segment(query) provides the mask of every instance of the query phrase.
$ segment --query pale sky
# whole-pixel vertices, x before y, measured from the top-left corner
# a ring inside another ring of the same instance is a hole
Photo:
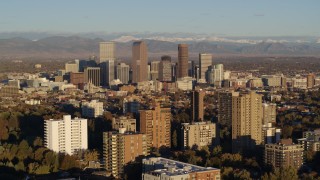
[[[320,36],[320,0],[309,0],[305,1],[301,0],[55,0],[51,1],[41,0],[5,0],[0,3],[0,32],[34,31],[49,32],[69,32],[73,33],[86,32],[168,32],[172,33],[179,32],[204,33],[220,35],[239,36]]]

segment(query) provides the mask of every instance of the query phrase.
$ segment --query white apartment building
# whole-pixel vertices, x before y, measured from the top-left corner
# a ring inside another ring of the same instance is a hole
[[[82,105],[82,116],[93,118],[95,118],[99,116],[103,115],[104,110],[103,109],[103,102],[100,102],[96,100],[92,100],[89,102],[83,102]]]
[[[63,115],[63,119],[55,120],[53,119],[45,120],[44,125],[44,131],[45,146],[50,149],[56,152],[65,153],[71,155],[77,150],[82,149],[88,149],[88,142],[87,123],[87,119],[77,118],[71,120],[71,115]]]

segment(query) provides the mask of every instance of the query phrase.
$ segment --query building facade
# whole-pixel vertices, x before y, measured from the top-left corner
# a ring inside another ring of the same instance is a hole
[[[188,54],[188,45],[186,44],[179,44],[178,47],[178,65],[177,78],[183,78],[188,76],[188,63],[189,59]]]
[[[212,67],[212,55],[210,54],[201,53],[200,55],[199,53],[199,65],[200,75],[199,79],[203,79],[204,80],[207,82],[209,81],[209,76],[208,78],[209,71],[209,67]]]
[[[182,126],[182,133],[181,131],[182,136],[183,148],[188,148],[186,147],[192,148],[195,146],[201,149],[201,147],[206,146],[211,146],[214,142],[215,137],[216,139],[216,124],[213,123],[209,121],[207,122],[200,122],[190,123],[183,123]]]
[[[134,162],[140,156],[148,156],[148,151],[146,140],[146,135],[138,133],[126,133],[124,129],[120,129],[119,132],[103,132],[103,155],[105,166],[107,173],[110,177],[111,175],[117,178],[123,178],[124,166],[130,162]]]
[[[236,153],[237,152],[243,152],[246,150],[254,150],[255,146],[261,144],[263,139],[262,136],[262,95],[256,93],[252,91],[244,94],[240,94],[239,96],[233,96],[232,99],[232,151]]]
[[[127,116],[122,116],[118,118],[113,118],[112,121],[112,127],[114,130],[118,130],[122,128],[125,128],[127,132],[136,132],[136,119],[125,117]]]
[[[192,122],[197,121],[204,121],[204,100],[205,92],[202,90],[195,90],[197,91],[192,91],[190,95],[191,95],[191,120]]]
[[[107,61],[107,60],[111,60],[115,61],[115,43],[113,42],[100,42],[99,46],[100,62],[101,63]]]
[[[232,97],[235,96],[239,96],[239,93],[237,92],[219,92],[218,95],[218,122],[223,125],[227,125],[227,126],[231,127],[232,123]]]
[[[266,165],[270,165],[276,168],[286,167],[290,167],[290,166],[295,168],[298,169],[303,165],[303,159],[304,161],[303,154],[303,146],[299,144],[294,144],[292,143],[292,139],[282,139],[276,144],[266,144],[265,147],[264,161]]]
[[[149,110],[141,110],[140,113],[140,132],[146,134],[147,138],[148,147],[154,147],[159,148],[163,146],[171,147],[171,132],[170,134],[171,128],[171,109],[169,108],[164,108],[160,106],[160,103],[156,102],[153,108]]]
[[[115,61],[111,59],[107,59],[109,60],[106,60],[100,63],[101,80],[101,84],[105,86],[110,86],[110,84],[115,78]]]
[[[130,69],[129,65],[128,65],[124,63],[119,63],[117,66],[117,70],[116,74],[117,78],[118,79],[124,84],[128,84],[129,82],[129,73]]]
[[[71,155],[75,153],[75,151],[79,150],[88,149],[88,142],[87,119],[77,118],[71,120],[71,115],[64,115],[62,119],[57,120],[51,119],[44,121],[44,133],[45,147],[54,151],[58,153],[65,153]]]
[[[95,118],[99,116],[102,116],[104,111],[103,108],[103,102],[99,102],[98,100],[92,100],[89,102],[83,102],[82,105],[82,116],[93,118]]]
[[[100,76],[101,76],[100,69],[99,67],[86,67],[84,70],[84,82],[86,83],[90,83],[96,86],[100,86],[101,81]]]
[[[267,125],[269,123],[276,123],[276,104],[272,103],[264,103],[262,104],[263,114],[263,125]]]
[[[171,57],[169,56],[162,56],[161,59],[159,66],[159,80],[162,81],[171,82],[172,80],[172,68]]]
[[[148,64],[147,45],[142,41],[137,41],[133,43],[132,52],[132,62],[131,66],[132,70],[132,82],[135,83],[145,81],[149,80],[148,79]]]
[[[320,129],[317,129],[313,131],[307,131],[303,132],[303,138],[298,139],[298,143],[302,145],[303,145],[304,149],[305,152],[310,151],[311,151],[315,152],[320,151]]]

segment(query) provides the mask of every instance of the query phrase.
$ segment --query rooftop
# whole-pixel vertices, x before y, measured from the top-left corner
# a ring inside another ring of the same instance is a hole
[[[156,157],[158,158],[154,158],[144,159],[143,161],[144,165],[155,165],[153,166],[161,165],[164,167],[160,168],[155,167],[155,170],[147,172],[147,173],[155,175],[165,174],[168,176],[175,176],[187,174],[194,172],[201,172],[208,171],[219,170],[220,169],[209,167],[203,167],[177,161],[164,158],[160,157]]]

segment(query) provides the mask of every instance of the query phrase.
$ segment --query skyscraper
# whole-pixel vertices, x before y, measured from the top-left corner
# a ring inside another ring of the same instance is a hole
[[[224,71],[223,64],[216,64],[218,65],[214,65],[213,70],[213,82],[215,85],[216,86],[221,87],[221,82],[223,81],[224,77]]]
[[[101,78],[102,84],[102,85],[107,86],[111,83],[110,82],[114,80],[115,74],[115,61],[111,59],[105,61],[100,63]]]
[[[99,47],[100,45],[100,63],[104,62],[108,60],[115,60],[115,43],[113,42],[100,42]]]
[[[133,70],[132,82],[135,83],[143,81],[147,81],[148,75],[148,74],[147,68],[148,64],[147,47],[144,41],[137,41],[133,43],[132,52],[132,72]]]
[[[84,70],[84,82],[87,83],[91,83],[96,86],[100,86],[100,81],[101,83],[100,76],[100,68],[98,67],[86,67]]]
[[[207,77],[208,71],[210,66],[212,66],[212,56],[211,54],[207,54],[201,53],[203,54],[199,54],[199,63],[200,69],[199,67],[200,73],[200,79],[202,79],[206,81],[207,83],[209,78]]]
[[[160,61],[152,61],[150,65],[151,69],[150,68],[151,79],[149,80],[155,80],[159,79],[159,67]]]
[[[189,60],[188,63],[188,76],[191,77],[195,77],[195,65],[194,61]]]
[[[186,44],[179,44],[178,47],[178,67],[177,78],[181,78],[189,76],[188,75],[188,45]]]
[[[250,92],[245,94],[241,94],[238,96],[233,96],[232,99],[232,151],[236,153],[237,152],[243,152],[246,150],[253,150],[256,145],[260,145],[263,141],[262,134],[262,115],[263,117],[262,108],[262,95],[258,94],[255,92]]]
[[[76,150],[87,149],[88,147],[87,121],[87,119],[81,119],[79,118],[71,119],[71,115],[64,115],[62,119],[58,120],[50,119],[44,121],[45,146],[50,149],[56,152],[65,153],[72,155]]]
[[[117,65],[117,79],[118,79],[124,84],[128,84],[129,82],[129,72],[130,68],[129,65],[128,65],[124,63],[121,63]]]
[[[205,92],[201,90],[196,90],[198,91],[192,91],[191,94],[191,120],[192,122],[197,121],[203,121],[204,119],[204,106],[203,102],[205,94]]]
[[[171,147],[171,137],[170,133],[171,125],[171,109],[169,108],[162,108],[158,102],[155,102],[154,107],[153,109],[147,110],[141,110],[140,113],[140,132],[146,134],[147,136],[147,141],[148,147],[155,147],[159,148],[163,146]]]
[[[171,57],[169,56],[162,56],[161,59],[161,61],[159,65],[159,80],[162,81],[168,81],[168,82],[172,81],[172,68]]]

